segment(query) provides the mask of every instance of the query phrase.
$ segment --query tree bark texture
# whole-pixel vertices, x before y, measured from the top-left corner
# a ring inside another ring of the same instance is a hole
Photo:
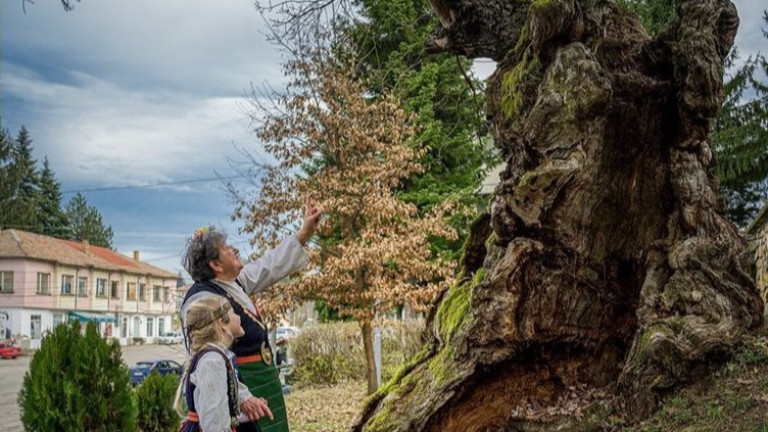
[[[489,236],[480,223],[467,246],[463,279],[441,296],[428,321],[427,346],[366,406],[356,431],[484,431],[553,430],[576,430],[586,400],[601,401],[636,418],[649,414],[669,390],[702,377],[730,353],[742,334],[762,324],[763,303],[749,274],[745,241],[726,217],[713,172],[714,159],[707,139],[722,100],[723,61],[732,45],[739,21],[733,4],[726,0],[677,0],[677,17],[664,33],[652,40],[634,16],[606,0],[430,0],[443,25],[429,43],[430,50],[495,58],[499,63],[487,86],[487,113],[495,141],[507,165],[492,201]]]

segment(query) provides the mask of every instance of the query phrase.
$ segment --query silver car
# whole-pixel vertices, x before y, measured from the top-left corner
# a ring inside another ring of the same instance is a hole
[[[172,332],[168,332],[158,337],[158,344],[179,344],[183,342],[183,334],[179,331],[174,331]]]

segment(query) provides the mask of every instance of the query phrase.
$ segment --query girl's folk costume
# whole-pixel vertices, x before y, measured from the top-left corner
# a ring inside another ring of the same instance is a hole
[[[188,291],[182,304],[181,316],[186,317],[186,307],[199,297],[214,294],[227,298],[236,314],[240,316],[245,335],[235,341],[231,349],[235,354],[241,380],[245,385],[239,388],[239,404],[252,396],[265,398],[275,420],[264,418],[257,422],[263,432],[290,432],[279,374],[273,360],[272,350],[268,338],[268,331],[258,311],[250,299],[248,295],[264,290],[285,277],[307,266],[309,262],[297,238],[293,235],[285,239],[282,243],[259,258],[245,265],[235,283],[218,280],[196,281]],[[252,424],[246,423],[237,428],[241,431],[254,430]]]
[[[181,427],[180,432],[234,432],[238,423],[237,419],[240,412],[239,407],[237,366],[232,352],[223,347],[211,344],[197,352],[191,360],[184,377],[186,404],[188,408],[188,414]],[[196,396],[198,403],[194,403]]]

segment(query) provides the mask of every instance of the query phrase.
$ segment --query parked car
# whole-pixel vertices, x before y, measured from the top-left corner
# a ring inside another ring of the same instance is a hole
[[[276,336],[275,338],[277,343],[279,344],[283,341],[287,341],[300,332],[299,328],[291,326],[287,326],[283,327],[277,327],[276,332]]]
[[[158,344],[179,344],[183,342],[183,334],[179,331],[174,331],[172,332],[168,332],[158,337]]]
[[[183,366],[175,361],[166,359],[158,359],[154,360],[137,362],[135,365],[129,368],[129,375],[131,384],[135,386],[140,384],[154,371],[156,371],[162,375],[175,374],[180,376],[183,372]]]
[[[22,350],[20,347],[13,345],[13,342],[9,340],[2,340],[0,343],[0,357],[4,359],[9,358],[13,359],[22,355]]]

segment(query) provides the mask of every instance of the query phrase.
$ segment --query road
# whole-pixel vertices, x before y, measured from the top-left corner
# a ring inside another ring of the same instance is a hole
[[[23,356],[18,358],[0,360],[0,429],[4,432],[24,432],[20,418],[20,413],[17,401],[17,395],[21,387],[24,375],[27,371],[31,360],[31,356]],[[159,358],[167,358],[183,363],[186,356],[183,345],[146,345],[142,346],[128,346],[122,347],[123,359],[127,365],[131,365],[140,360]]]

